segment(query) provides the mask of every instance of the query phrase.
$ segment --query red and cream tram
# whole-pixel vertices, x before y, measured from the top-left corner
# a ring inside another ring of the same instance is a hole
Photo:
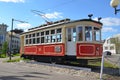
[[[50,24],[44,24],[40,26],[33,28],[29,29],[28,32],[25,32],[21,34],[21,56],[25,58],[36,59],[34,60],[45,61],[55,61],[53,62],[68,60],[68,61],[70,60],[83,62],[84,60],[85,64],[89,59],[100,59],[102,55],[102,49],[101,36],[101,32],[102,24],[101,22],[90,19],[84,19],[71,21],[70,19],[65,19],[63,20],[57,21]]]

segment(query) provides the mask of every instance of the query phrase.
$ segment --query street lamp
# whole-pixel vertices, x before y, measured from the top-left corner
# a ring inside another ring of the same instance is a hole
[[[29,23],[24,21],[14,19],[12,18],[11,31],[10,44],[10,49],[9,60],[11,60],[12,47],[12,42],[13,30],[13,22],[16,21],[22,23]]]
[[[114,8],[115,14],[116,15],[119,10],[120,12],[120,9],[117,9],[118,5],[120,4],[120,0],[111,0],[110,5]]]

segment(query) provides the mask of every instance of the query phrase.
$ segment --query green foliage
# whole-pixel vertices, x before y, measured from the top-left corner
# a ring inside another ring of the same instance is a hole
[[[7,56],[6,55],[8,47],[8,43],[5,41],[2,46],[2,48],[0,56],[1,57],[3,58]]]
[[[18,62],[22,59],[20,58],[16,58],[18,59],[14,59],[5,61],[6,62]]]
[[[20,53],[15,53],[17,54],[13,54],[13,57],[18,56],[20,56]]]
[[[108,61],[104,61],[104,67],[113,68],[119,68],[113,64],[109,63]],[[101,61],[97,61],[95,62],[89,62],[88,66],[89,65],[96,66],[101,66]]]
[[[20,62],[21,60],[24,61],[31,61],[29,59],[19,58],[15,59],[4,61],[7,62]]]

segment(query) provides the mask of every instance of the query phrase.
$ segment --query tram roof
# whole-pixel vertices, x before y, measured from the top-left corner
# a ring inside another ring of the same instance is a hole
[[[46,24],[40,25],[40,26],[28,29],[28,32],[30,32],[40,29],[45,28],[56,26],[61,25],[68,24],[76,22],[87,21],[93,22],[98,24],[103,25],[100,21],[98,21],[90,19],[86,19],[72,20],[72,21],[68,18],[65,19],[53,22],[48,23]],[[27,32],[25,32],[21,34],[27,33]]]

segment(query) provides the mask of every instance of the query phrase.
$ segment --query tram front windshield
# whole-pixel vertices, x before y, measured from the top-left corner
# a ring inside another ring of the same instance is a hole
[[[85,41],[100,41],[101,37],[100,39],[100,33],[101,35],[100,30],[100,29],[95,27],[87,26],[85,26]]]

